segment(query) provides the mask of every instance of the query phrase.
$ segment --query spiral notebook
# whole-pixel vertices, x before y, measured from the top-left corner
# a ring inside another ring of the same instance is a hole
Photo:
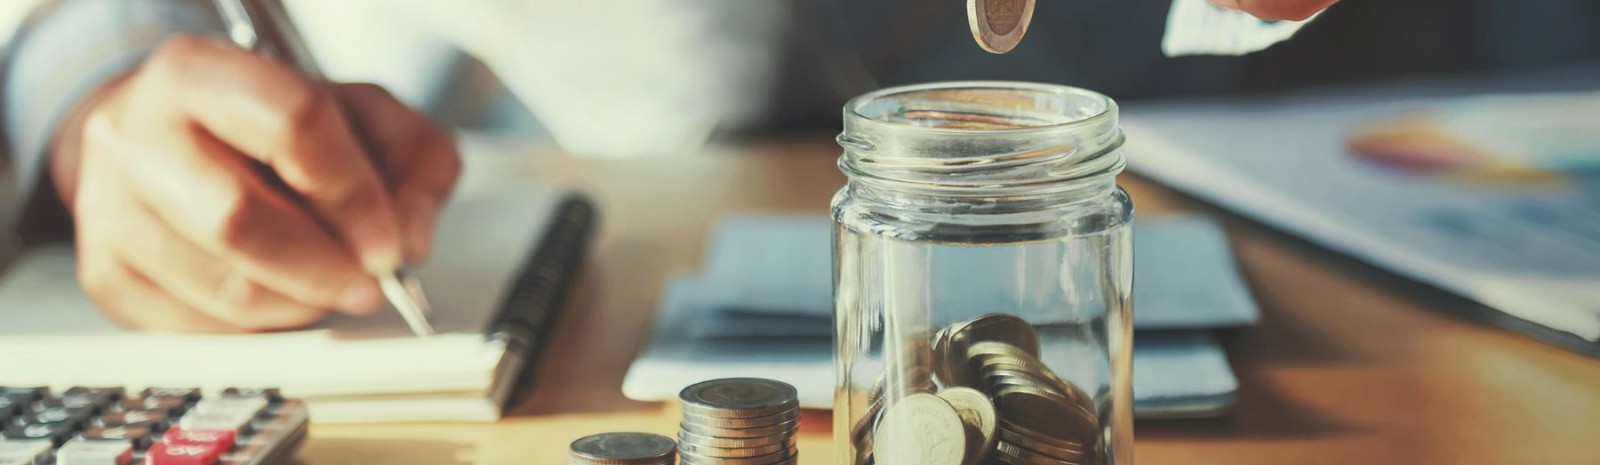
[[[432,260],[418,272],[434,306],[435,336],[416,338],[393,309],[368,317],[332,316],[314,327],[298,331],[242,335],[163,334],[125,331],[103,317],[78,287],[70,244],[39,248],[25,253],[0,278],[0,352],[8,357],[0,373],[0,385],[98,386],[218,388],[228,386],[279,387],[286,396],[306,399],[318,423],[421,420],[495,421],[526,366],[535,360],[584,250],[593,222],[593,208],[584,198],[547,189],[525,188],[461,192],[442,212]]]

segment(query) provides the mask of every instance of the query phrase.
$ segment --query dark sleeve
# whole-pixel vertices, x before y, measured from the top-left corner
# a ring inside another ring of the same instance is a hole
[[[46,169],[49,147],[57,127],[84,97],[108,81],[134,67],[168,37],[182,33],[223,35],[224,29],[211,2],[202,0],[58,0],[43,7],[26,22],[11,40],[0,74],[0,125],[15,187],[21,198],[2,207],[5,221],[12,224],[27,215],[59,216],[59,203],[49,185]]]

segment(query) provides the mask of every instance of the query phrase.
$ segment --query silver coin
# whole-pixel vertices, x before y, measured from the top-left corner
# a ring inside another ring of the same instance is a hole
[[[682,415],[683,422],[697,424],[702,426],[718,428],[747,428],[768,427],[798,420],[800,416],[798,409],[794,409],[774,415],[762,417],[738,418],[724,418],[699,415],[686,412]]]
[[[1085,450],[1089,447],[1081,440],[1060,438],[1021,426],[1006,420],[1002,419],[997,427],[1002,437],[1013,437],[1020,436],[1025,438],[1029,441],[1048,445],[1056,448],[1072,450]]]
[[[1065,460],[1081,460],[1086,457],[1085,449],[1081,446],[1069,447],[1058,441],[1052,441],[1037,439],[1024,434],[1004,428],[999,428],[998,433],[1000,442],[1004,442],[1047,455]]]
[[[742,448],[732,448],[703,446],[688,442],[681,442],[679,446],[679,451],[707,457],[720,458],[740,458],[762,456],[786,450],[794,446],[792,444],[778,443],[762,446]]]
[[[691,459],[686,459],[679,463],[682,465],[724,465],[723,462],[696,462]],[[767,465],[796,465],[799,463],[797,457],[790,457],[790,458],[777,462],[772,463]]]
[[[761,456],[736,458],[711,457],[683,451],[679,451],[679,460],[684,464],[719,465],[774,465],[795,459],[798,454],[798,449],[794,447],[775,453]]]
[[[793,386],[779,381],[759,378],[728,378],[707,381],[688,386],[679,393],[683,411],[687,414],[724,418],[746,418],[771,416],[798,408],[797,392]]]
[[[671,438],[649,433],[624,432],[598,434],[584,437],[572,442],[569,447],[572,461],[598,465],[641,465],[662,463],[663,459],[670,459],[676,450],[676,444]]]
[[[685,422],[680,423],[681,430],[700,435],[729,438],[752,438],[765,437],[783,434],[792,434],[797,431],[799,422],[795,419],[781,424],[769,426],[746,428],[722,428],[705,426],[697,423]]]
[[[871,430],[874,424],[881,413],[883,408],[883,400],[880,398],[872,401],[864,414],[852,425],[852,436],[855,441],[859,443],[863,438],[871,435]]]
[[[1016,47],[1028,30],[1034,12],[1035,0],[967,0],[969,26],[974,39],[984,50],[998,54],[1004,54]]]
[[[958,357],[954,354],[950,353],[949,344],[950,327],[945,327],[935,333],[931,349],[934,358],[932,367],[935,377],[942,386],[946,388],[962,386],[967,386],[964,380],[955,379],[954,366],[959,363],[966,363],[963,357]]]
[[[1078,465],[1080,461],[1063,459],[1042,454],[1002,441],[996,444],[996,452],[1000,459],[1014,464],[1037,465]]]
[[[797,465],[799,462],[797,457],[792,457],[781,461],[769,464],[767,465]],[[695,462],[691,460],[689,461],[682,461],[680,465],[725,465],[721,462]]]
[[[1032,357],[1037,357],[1040,349],[1040,343],[1036,332],[1028,322],[1011,314],[988,314],[972,320],[955,324],[950,327],[945,357],[953,362],[958,361],[965,361],[965,363],[953,363],[950,367],[954,379],[969,386],[974,380],[975,367],[971,366],[971,348],[986,342],[1008,345]]]
[[[968,445],[966,427],[955,408],[946,400],[931,394],[914,394],[887,406],[874,432],[874,456],[877,461],[886,465],[962,465]]]
[[[995,407],[986,395],[979,391],[969,388],[958,387],[941,391],[937,395],[951,404],[961,418],[968,430],[968,455],[964,463],[968,465],[977,465],[993,446],[996,437],[997,421],[997,414]]]
[[[1035,431],[1047,433],[1052,437],[1071,440],[1081,443],[1088,443],[1090,439],[1098,436],[1100,428],[1098,419],[1093,412],[1087,411],[1077,404],[1059,394],[1043,389],[1014,386],[1007,386],[994,393],[992,398],[1001,416],[1013,424]]]
[[[725,438],[701,435],[680,430],[677,437],[681,442],[704,447],[727,448],[748,448],[768,446],[776,444],[787,446],[794,446],[795,438],[792,434],[788,434],[765,437],[751,438]]]

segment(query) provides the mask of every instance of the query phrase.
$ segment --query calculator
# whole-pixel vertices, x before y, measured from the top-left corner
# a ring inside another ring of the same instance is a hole
[[[286,399],[275,389],[231,388],[206,395],[196,388],[149,388],[134,393],[120,387],[73,387],[57,394],[45,387],[0,387],[0,465],[287,465],[306,435],[309,415],[302,400]]]

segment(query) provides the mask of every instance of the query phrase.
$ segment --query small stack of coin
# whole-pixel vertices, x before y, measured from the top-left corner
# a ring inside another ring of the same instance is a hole
[[[647,433],[603,433],[580,438],[570,445],[569,465],[674,465],[676,446],[672,439],[664,436]]]
[[[755,378],[730,378],[708,381],[692,385],[680,392],[683,414],[679,435],[679,458],[684,465],[793,465],[798,462],[795,440],[799,419],[797,392],[793,386],[779,381]]]

